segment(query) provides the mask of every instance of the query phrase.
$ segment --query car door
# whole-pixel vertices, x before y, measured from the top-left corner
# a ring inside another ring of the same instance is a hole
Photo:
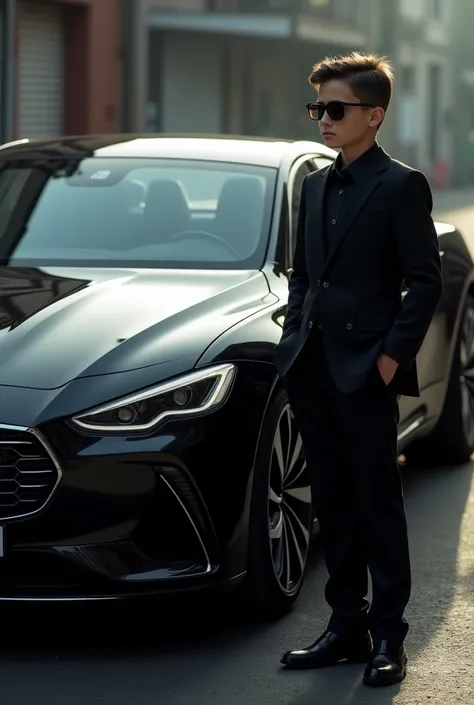
[[[434,316],[425,338],[424,342],[417,356],[417,368],[419,385],[421,394],[420,398],[412,397],[400,397],[400,427],[402,434],[402,439],[406,434],[407,429],[416,428],[419,420],[425,416],[427,406],[430,406],[429,397],[433,392],[442,373],[439,363],[439,341],[446,339],[445,328],[445,316],[438,310]],[[408,291],[405,285],[402,292],[403,297],[407,296]]]
[[[310,155],[306,155],[296,161],[290,173],[288,184],[289,214],[289,234],[290,242],[289,250],[290,258],[289,267],[291,269],[294,252],[296,244],[296,231],[301,198],[302,187],[304,179],[306,176],[320,168],[318,161],[320,159]]]
[[[305,155],[296,160],[289,171],[287,185],[285,202],[281,222],[279,239],[280,238],[282,261],[284,259],[288,280],[292,271],[293,258],[296,244],[296,232],[298,216],[300,206],[303,181],[306,176],[316,170],[312,155]],[[274,321],[283,328],[287,307],[288,288],[286,279],[277,279],[273,286],[279,287],[277,294],[285,302]]]

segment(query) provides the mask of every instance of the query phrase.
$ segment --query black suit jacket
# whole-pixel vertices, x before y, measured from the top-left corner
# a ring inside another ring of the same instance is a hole
[[[416,357],[430,325],[442,293],[441,263],[437,235],[431,214],[433,202],[428,181],[422,173],[392,159],[383,149],[373,149],[369,159],[364,160],[364,178],[356,181],[337,230],[331,233],[328,252],[325,257],[323,239],[325,190],[332,166],[308,175],[303,183],[292,274],[290,279],[288,307],[281,340],[275,351],[276,364],[282,378],[286,375],[298,356],[314,325],[319,328],[334,381],[342,392],[349,393],[361,387],[373,369],[380,354],[384,352],[401,364],[396,377],[399,394],[419,396]],[[402,298],[403,281],[409,289]]]

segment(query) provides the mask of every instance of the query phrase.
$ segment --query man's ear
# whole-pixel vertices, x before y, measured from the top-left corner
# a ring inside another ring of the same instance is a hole
[[[381,125],[385,117],[385,111],[382,107],[378,107],[371,110],[370,118],[369,123],[370,127],[374,127],[378,129]]]

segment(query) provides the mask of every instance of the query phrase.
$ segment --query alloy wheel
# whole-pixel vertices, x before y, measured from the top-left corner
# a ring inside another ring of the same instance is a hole
[[[460,380],[461,384],[462,411],[462,415],[464,431],[467,443],[470,447],[474,447],[474,309],[467,308],[464,315],[461,332],[460,346],[461,376]]]
[[[296,427],[294,416],[287,403],[279,416],[273,443],[270,470],[268,511],[269,515],[269,534],[274,572],[282,591],[287,594],[292,594],[298,589],[303,579],[312,533],[313,519],[309,473],[303,453],[301,437]]]

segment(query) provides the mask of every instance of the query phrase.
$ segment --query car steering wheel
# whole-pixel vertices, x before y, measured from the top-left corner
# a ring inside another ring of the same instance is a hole
[[[241,255],[229,243],[219,236],[215,234],[206,231],[196,230],[185,230],[177,233],[170,238],[171,241],[177,241],[185,239],[189,236],[198,236],[213,242],[217,242],[223,246],[238,260],[242,259]]]

